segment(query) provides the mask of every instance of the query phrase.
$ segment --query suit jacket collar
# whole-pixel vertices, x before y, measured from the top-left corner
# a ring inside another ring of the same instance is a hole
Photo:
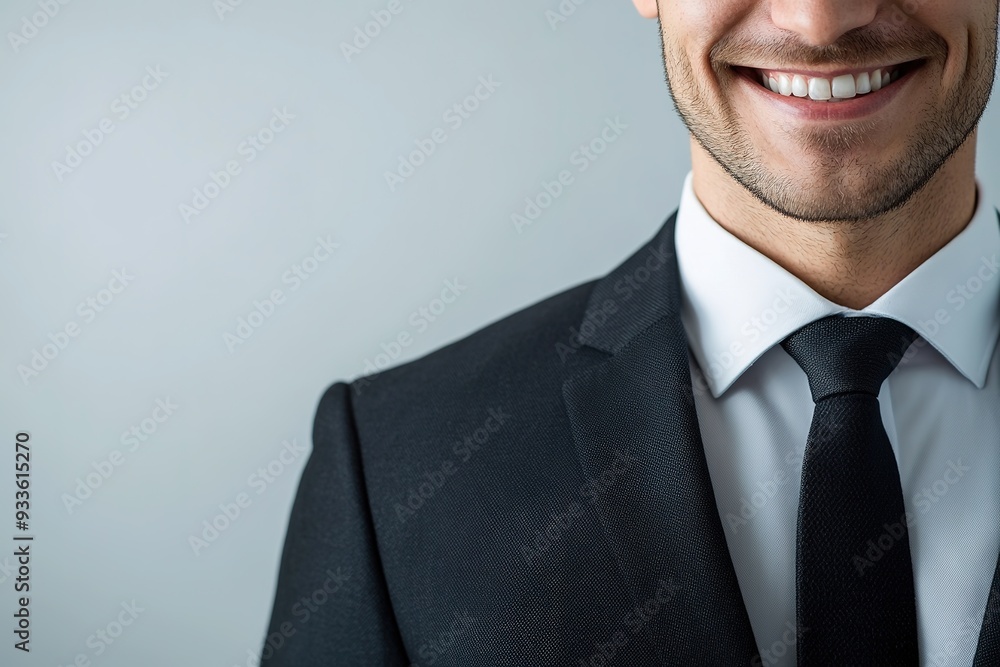
[[[758,653],[727,546],[703,450],[692,393],[687,342],[680,318],[681,291],[673,239],[675,217],[671,217],[651,241],[595,285],[580,331],[580,342],[611,356],[564,382],[563,395],[582,469],[600,492],[594,504],[608,541],[637,608],[651,610],[639,629],[650,639],[650,664],[750,664]]]
[[[676,213],[670,217],[653,238],[609,274],[597,282],[590,296],[586,315],[580,325],[579,343],[614,355],[646,329],[663,318],[674,318],[680,323],[681,292],[674,240]]]

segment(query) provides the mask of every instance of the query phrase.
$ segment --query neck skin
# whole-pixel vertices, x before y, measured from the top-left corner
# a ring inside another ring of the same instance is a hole
[[[924,188],[900,209],[861,224],[805,222],[786,217],[761,203],[732,178],[697,142],[692,139],[693,188],[698,198],[715,221],[732,234],[794,275],[830,301],[858,311],[874,302],[962,231],[972,219],[976,206],[975,160],[977,133],[973,133]]]

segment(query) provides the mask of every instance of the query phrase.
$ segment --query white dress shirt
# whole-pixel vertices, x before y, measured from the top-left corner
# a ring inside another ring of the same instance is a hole
[[[868,307],[859,312],[828,301],[782,267],[733,236],[711,218],[694,193],[690,174],[685,182],[676,225],[676,245],[683,288],[682,320],[691,346],[696,409],[714,491],[732,559],[764,665],[795,666],[795,568],[796,522],[802,458],[814,407],[805,373],[779,344],[786,336],[813,321],[832,314],[888,316],[908,325],[921,335],[881,388],[879,398],[883,422],[898,463],[906,508],[916,519],[908,534],[914,571],[920,664],[948,667],[971,666],[1000,548],[1000,359],[995,353],[1000,323],[1000,220],[980,182],[976,216],[960,234]]]

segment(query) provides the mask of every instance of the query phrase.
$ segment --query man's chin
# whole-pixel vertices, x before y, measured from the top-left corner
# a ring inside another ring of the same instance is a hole
[[[747,189],[763,204],[786,217],[806,222],[863,222],[877,218],[901,207],[913,194],[908,192],[887,192],[883,189],[877,196],[871,186],[845,187],[841,181],[826,178],[808,181],[801,184],[789,183],[780,187],[752,186]],[[816,183],[827,184],[818,187]]]

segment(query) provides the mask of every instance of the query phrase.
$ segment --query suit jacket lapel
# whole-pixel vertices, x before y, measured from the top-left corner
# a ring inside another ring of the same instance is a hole
[[[651,612],[642,616],[642,631],[652,639],[660,664],[749,664],[758,653],[723,531],[704,454],[693,399],[686,338],[680,318],[680,283],[674,248],[674,217],[670,218],[655,238],[595,286],[585,319],[580,326],[580,342],[611,356],[566,381],[562,391],[583,470],[601,492],[595,506],[635,604]]]
[[[990,667],[1000,664],[1000,563],[998,563],[993,580],[978,641],[977,649],[974,660],[973,667]]]

